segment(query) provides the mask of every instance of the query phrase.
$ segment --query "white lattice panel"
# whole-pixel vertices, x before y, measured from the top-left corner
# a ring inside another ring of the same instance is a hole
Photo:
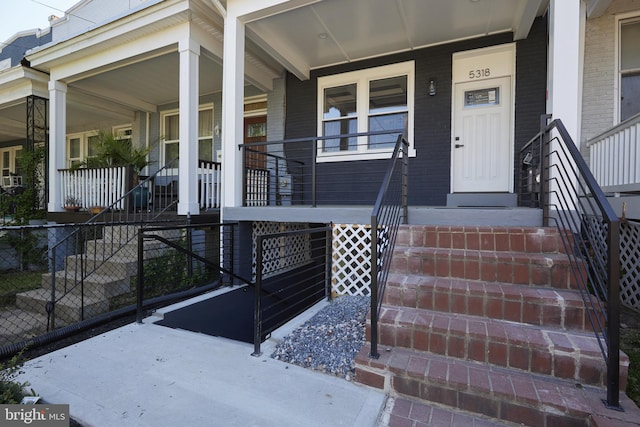
[[[621,264],[620,271],[620,295],[623,304],[637,311],[640,311],[640,223],[635,223],[630,221],[621,225],[620,240],[620,260]]]
[[[306,263],[311,259],[311,248],[309,235],[305,234],[297,234],[299,235],[285,236],[278,238],[263,240],[263,277],[267,277],[276,273],[291,269]],[[252,276],[255,281],[256,266],[257,240],[256,236],[261,235],[277,233],[285,231],[301,230],[308,228],[308,223],[287,223],[265,222],[253,222],[252,263]]]
[[[334,224],[332,235],[332,293],[339,295],[362,295],[366,296],[370,294],[371,273],[371,234],[369,225],[349,224]]]

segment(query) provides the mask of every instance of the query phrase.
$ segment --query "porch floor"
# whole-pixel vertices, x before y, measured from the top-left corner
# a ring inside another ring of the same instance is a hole
[[[454,225],[477,226],[512,226],[517,227],[542,225],[542,210],[538,209],[513,207],[456,207],[434,206],[410,206],[409,211],[409,224],[418,225]],[[222,215],[225,221],[261,221],[327,223],[366,224],[370,223],[373,206],[322,205],[317,207],[305,206],[253,207],[231,207],[223,208]]]

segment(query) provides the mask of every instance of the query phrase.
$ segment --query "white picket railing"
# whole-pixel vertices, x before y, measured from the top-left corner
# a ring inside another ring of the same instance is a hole
[[[61,204],[67,206],[87,209],[97,206],[105,207],[113,204],[125,194],[126,190],[126,167],[109,167],[111,168],[79,169],[74,171],[68,170],[60,170],[62,181]],[[122,200],[116,208],[120,209],[124,208]]]
[[[254,169],[248,168],[246,171],[246,206],[267,206],[269,201],[269,171],[264,169]]]
[[[219,163],[201,161],[198,168],[199,188],[199,200],[200,208],[206,209],[213,208],[220,208],[221,200],[221,164]]]
[[[599,184],[605,192],[624,192],[640,190],[640,113],[587,142],[590,156],[590,169]]]

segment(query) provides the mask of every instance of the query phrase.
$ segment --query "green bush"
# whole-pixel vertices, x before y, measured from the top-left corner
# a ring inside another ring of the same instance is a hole
[[[5,363],[0,363],[0,404],[19,404],[25,395],[25,389],[29,386],[29,382],[20,382],[16,381],[17,376],[20,374],[22,365],[22,355],[21,353],[14,356]],[[31,392],[34,396],[35,394],[32,389]]]

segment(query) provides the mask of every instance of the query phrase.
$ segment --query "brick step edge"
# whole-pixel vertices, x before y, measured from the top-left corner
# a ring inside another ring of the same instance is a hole
[[[474,316],[456,315],[425,310],[383,306],[380,314],[379,325],[379,345],[389,347],[398,347],[441,355],[539,374],[547,375],[576,382],[599,386],[606,385],[606,365],[596,338],[592,334],[564,331],[483,318]],[[620,356],[620,389],[626,389],[629,358],[621,351]],[[367,337],[370,337],[369,324]]]
[[[394,273],[411,274],[430,276],[463,278],[469,280],[480,280],[490,282],[498,282],[550,287],[562,289],[576,289],[576,281],[571,273],[571,268],[568,257],[563,254],[534,254],[490,252],[471,250],[420,248],[396,248],[393,254],[390,271]]]
[[[457,426],[480,427],[519,427],[521,424],[512,423],[483,416],[439,405],[431,404],[424,401],[416,400],[398,396],[388,396],[381,418],[380,426],[398,426],[411,425],[415,422],[417,426]]]
[[[491,282],[453,278],[445,278],[407,274],[391,273],[388,278],[382,304],[480,316],[541,326],[552,326],[567,330],[593,331],[588,311],[578,291],[498,282]],[[600,313],[592,320],[604,324],[603,317]],[[600,311],[596,308],[590,312]]]
[[[562,237],[555,228],[543,227],[489,227],[467,226],[401,226],[398,231],[397,246],[445,248],[509,252],[551,253],[566,252]]]
[[[356,356],[356,371],[355,380],[360,383],[402,395],[456,408],[498,419],[529,426],[586,425],[593,410],[583,391],[588,388],[604,396],[605,390],[586,386],[582,387],[571,382],[497,368],[440,356],[396,348],[381,352],[379,359],[369,358],[370,349],[367,343]]]

